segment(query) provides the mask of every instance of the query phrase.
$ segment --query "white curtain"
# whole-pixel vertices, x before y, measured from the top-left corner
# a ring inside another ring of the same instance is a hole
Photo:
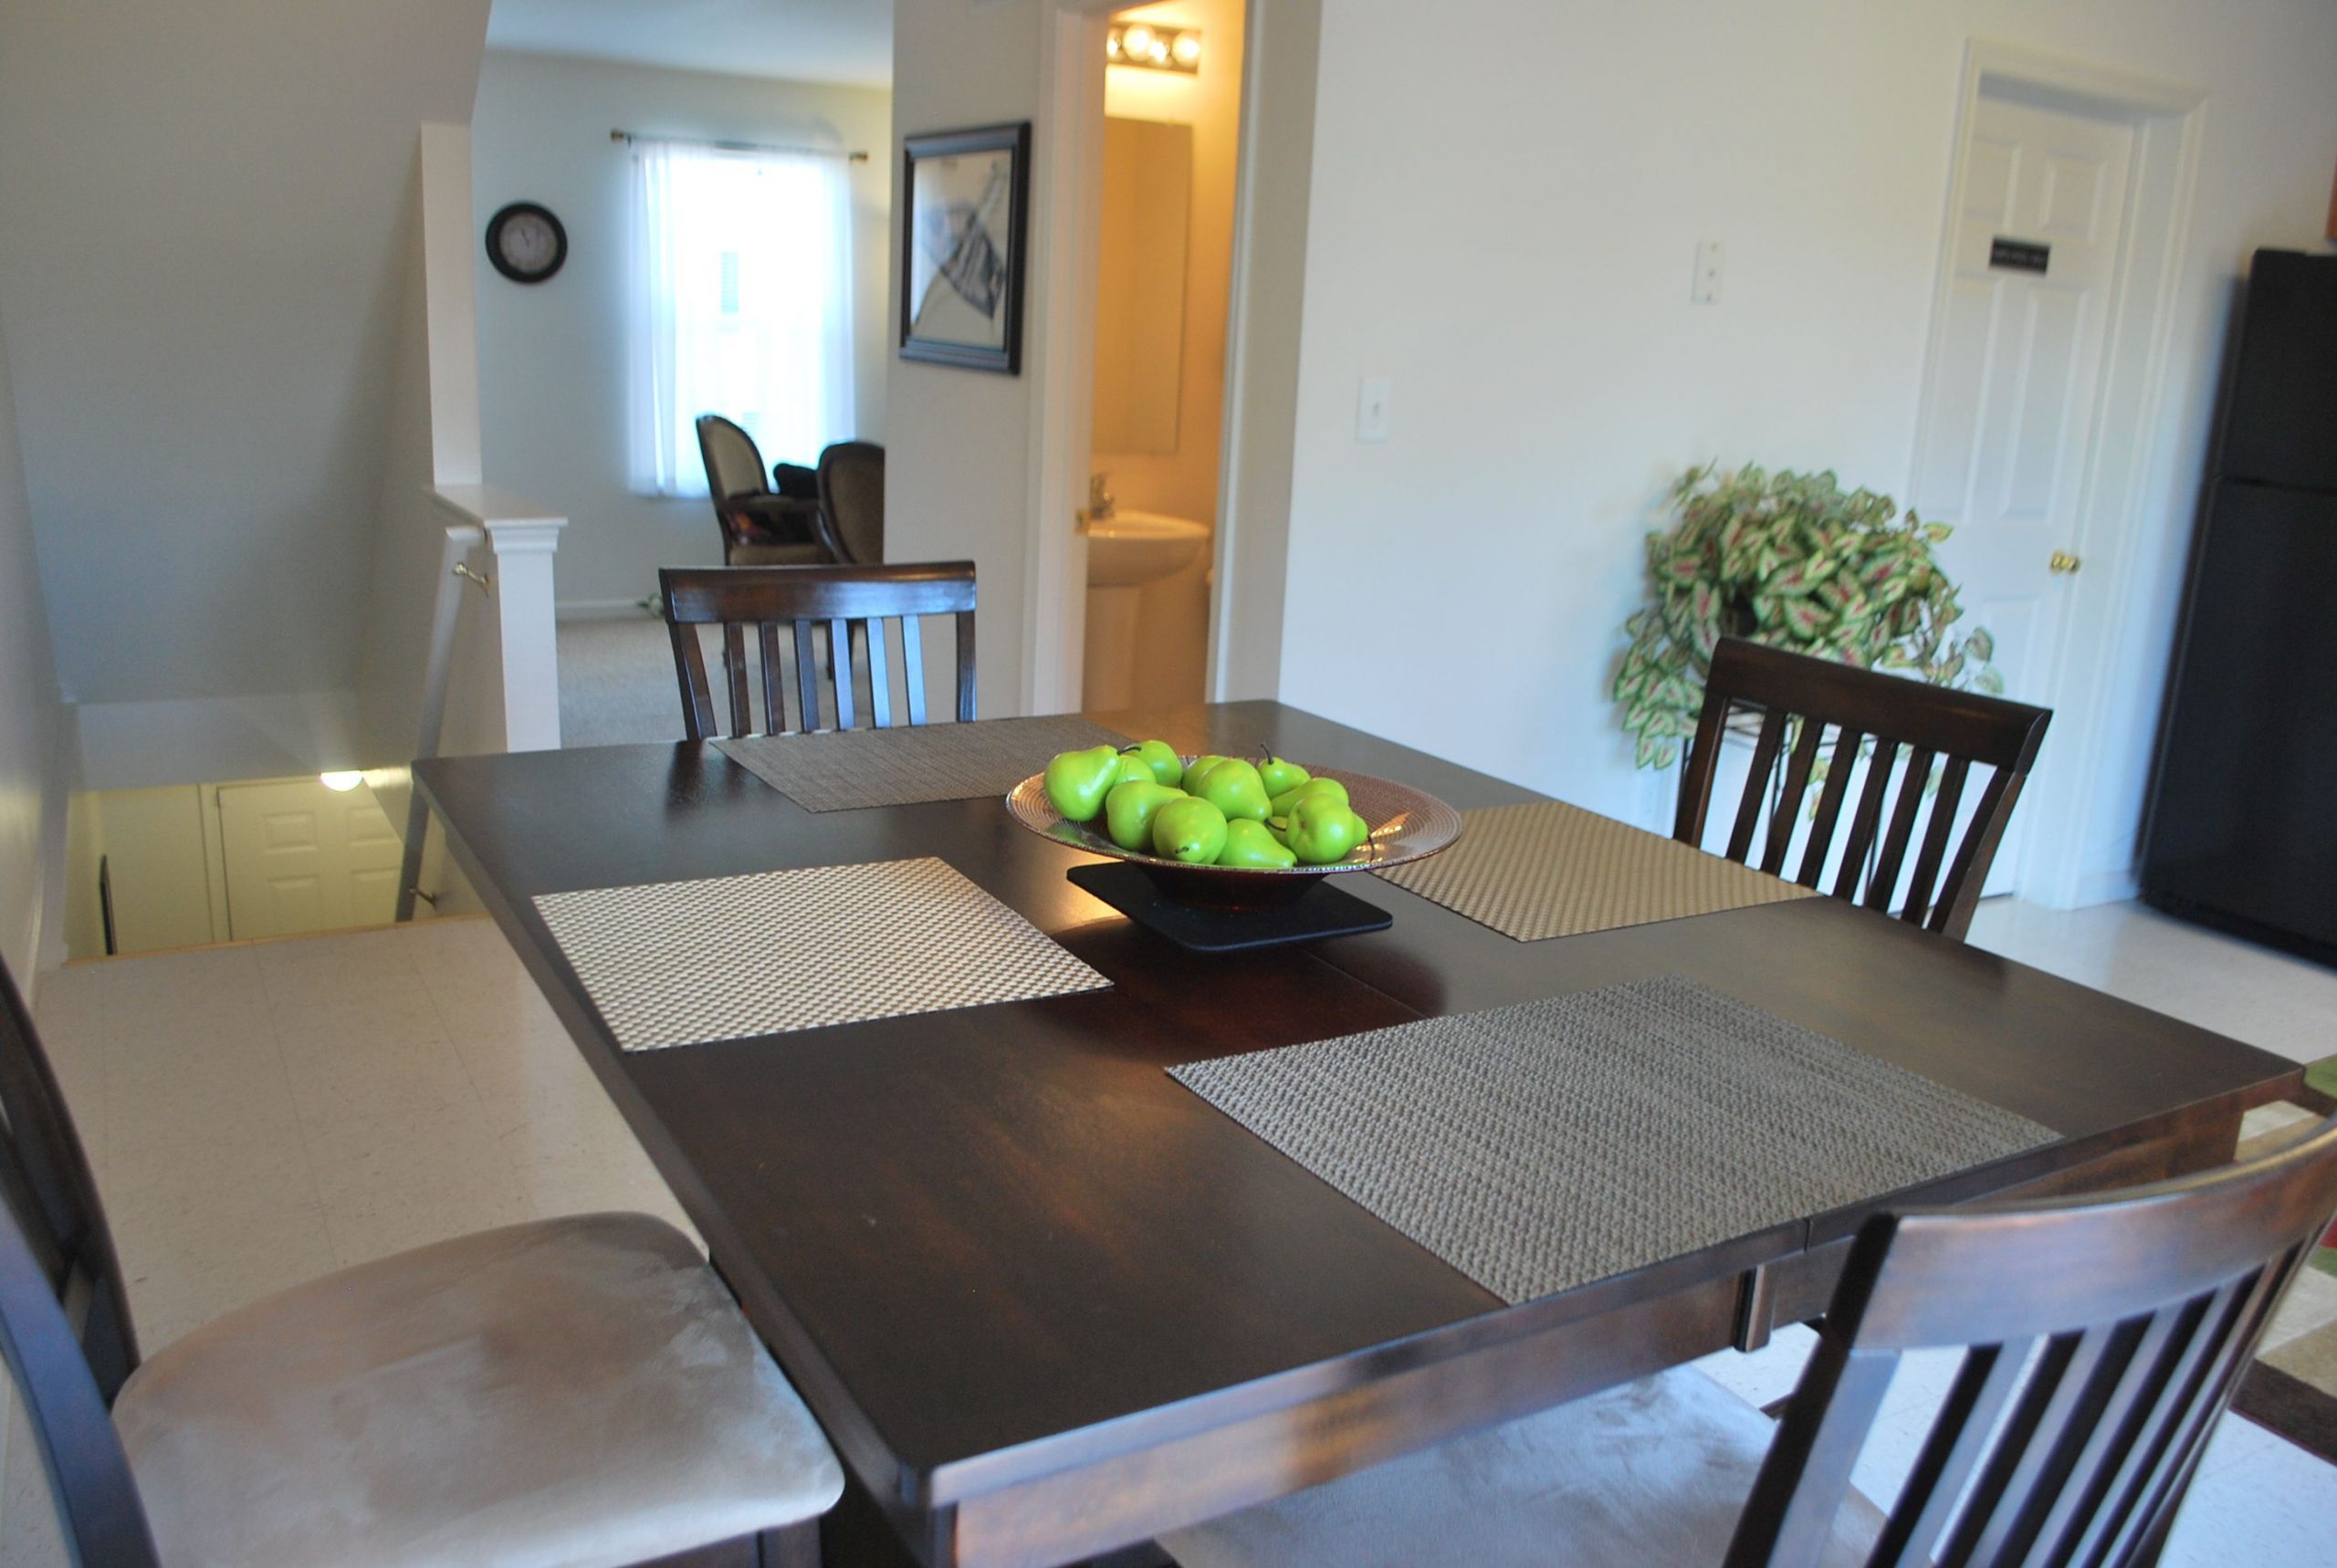
[[[694,426],[700,413],[720,413],[754,436],[766,462],[813,463],[825,444],[855,435],[853,374],[850,194],[843,156],[724,150],[676,142],[642,141],[634,144],[631,434],[632,486],[641,494],[702,497],[708,493]]]

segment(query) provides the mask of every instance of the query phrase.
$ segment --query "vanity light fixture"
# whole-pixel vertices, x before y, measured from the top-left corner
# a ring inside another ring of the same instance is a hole
[[[326,789],[338,792],[351,792],[364,782],[363,772],[356,770],[333,770],[321,773],[318,779]]]
[[[1200,74],[1202,35],[1198,29],[1167,27],[1138,22],[1113,25],[1108,31],[1106,47],[1107,63],[1193,75]]]

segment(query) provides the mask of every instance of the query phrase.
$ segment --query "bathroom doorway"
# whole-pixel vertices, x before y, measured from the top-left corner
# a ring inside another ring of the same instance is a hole
[[[1165,0],[1113,13],[1108,21],[1096,277],[1083,706],[1096,710],[1197,702],[1206,695],[1227,382],[1226,364],[1239,176],[1246,0]]]

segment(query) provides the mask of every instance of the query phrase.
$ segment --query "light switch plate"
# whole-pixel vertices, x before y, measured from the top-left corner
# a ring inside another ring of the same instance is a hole
[[[1720,300],[1724,246],[1718,241],[1703,241],[1697,246],[1694,279],[1692,289],[1692,301],[1698,303],[1716,303]]]
[[[1357,412],[1356,440],[1363,444],[1386,444],[1390,438],[1390,406],[1392,395],[1392,380],[1386,377],[1366,377],[1360,382]]]

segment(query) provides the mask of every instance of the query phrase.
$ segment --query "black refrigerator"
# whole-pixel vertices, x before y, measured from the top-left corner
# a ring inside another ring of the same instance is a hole
[[[2264,249],[2253,258],[2220,420],[2213,474],[2195,544],[2145,834],[2142,885],[2146,901],[2167,911],[2337,963],[2337,258]]]

